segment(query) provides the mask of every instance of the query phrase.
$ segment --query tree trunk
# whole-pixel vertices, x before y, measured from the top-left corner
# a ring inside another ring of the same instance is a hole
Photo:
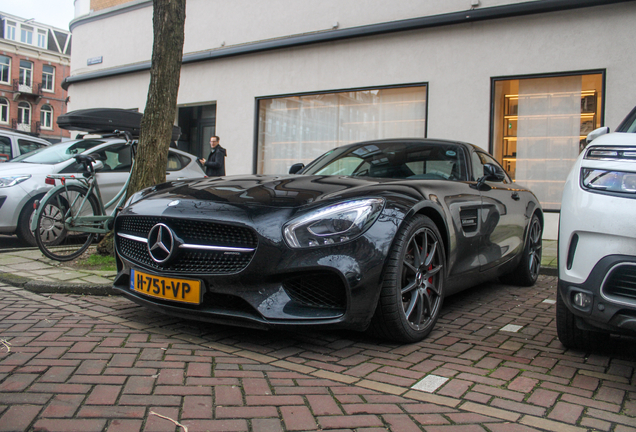
[[[127,192],[128,196],[146,187],[165,182],[168,152],[176,113],[176,107],[183,51],[186,0],[153,0],[153,24],[154,38],[148,97],[141,124],[140,137],[135,165],[131,175],[131,181]]]
[[[176,116],[176,106],[183,52],[186,0],[153,0],[153,28],[154,38],[150,75],[150,82],[146,105],[141,123],[140,135],[135,165],[131,173],[131,179],[127,192],[127,197],[146,187],[165,182],[168,153],[172,135],[173,124]],[[114,254],[113,236],[107,234],[97,247],[100,254]]]

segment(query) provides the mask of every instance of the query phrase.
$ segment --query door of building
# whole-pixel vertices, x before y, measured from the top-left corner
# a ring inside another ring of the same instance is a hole
[[[211,136],[215,135],[216,125],[216,104],[194,106],[179,107],[179,125],[182,131],[182,134],[176,146],[181,150],[188,152],[201,158],[207,158],[210,150],[209,144],[209,140]]]

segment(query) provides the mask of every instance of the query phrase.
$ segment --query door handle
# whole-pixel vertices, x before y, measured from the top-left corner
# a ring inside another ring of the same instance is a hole
[[[511,196],[513,200],[517,200],[516,201],[520,200],[520,197],[518,192],[513,192]]]

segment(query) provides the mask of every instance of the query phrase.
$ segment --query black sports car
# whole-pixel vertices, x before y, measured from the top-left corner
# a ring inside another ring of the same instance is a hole
[[[155,186],[133,195],[115,221],[118,272],[114,287],[134,301],[167,314],[204,321],[256,327],[317,326],[363,330],[370,328],[376,336],[409,343],[425,338],[435,326],[444,297],[499,275],[507,282],[530,286],[537,280],[541,258],[542,208],[533,193],[513,183],[498,163],[480,148],[466,143],[427,139],[390,139],[346,145],[327,152],[305,167],[299,164],[292,166],[290,175],[246,175],[172,182]]]

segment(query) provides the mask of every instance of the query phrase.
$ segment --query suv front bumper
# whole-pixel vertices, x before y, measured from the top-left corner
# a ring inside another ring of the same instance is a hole
[[[567,307],[577,318],[577,325],[584,330],[602,330],[615,333],[636,334],[636,256],[624,255],[609,255],[600,260],[594,267],[586,280],[582,283],[573,283],[560,279],[558,283],[558,292]]]

